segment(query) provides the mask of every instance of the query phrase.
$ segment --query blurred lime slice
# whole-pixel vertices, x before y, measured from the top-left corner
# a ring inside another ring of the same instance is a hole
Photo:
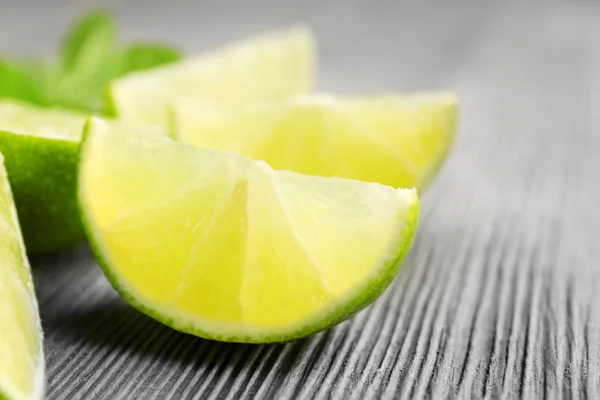
[[[171,102],[184,97],[202,97],[231,102],[243,102],[264,99],[280,99],[295,94],[310,91],[313,86],[315,47],[313,35],[309,29],[302,27],[296,27],[285,31],[275,32],[253,37],[208,53],[165,66],[131,74],[115,81],[110,86],[109,95],[119,118],[128,121],[164,125],[167,121],[167,107]]]
[[[42,342],[43,338],[30,268],[25,252],[17,217],[2,155],[0,154],[0,318],[0,399],[14,400],[43,399],[45,389],[45,368]]]
[[[276,169],[285,169],[311,175],[336,176],[380,183],[397,187],[411,187],[424,188],[436,173],[445,159],[454,137],[458,110],[456,97],[451,93],[441,92],[406,96],[392,95],[354,99],[347,99],[318,94],[298,96],[282,101],[235,105],[205,100],[183,100],[176,103],[173,109],[172,122],[175,137],[186,143],[239,153],[248,157],[265,161]]]

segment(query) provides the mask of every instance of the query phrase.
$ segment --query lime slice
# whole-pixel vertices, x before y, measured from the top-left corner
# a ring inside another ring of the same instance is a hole
[[[0,321],[0,399],[14,400],[43,398],[45,389],[45,367],[43,355],[42,333],[29,263],[26,256],[11,192],[3,162],[3,158],[0,153]]]
[[[274,169],[285,169],[311,175],[336,176],[380,183],[397,187],[415,187],[422,189],[436,173],[447,154],[453,140],[457,116],[457,99],[451,93],[432,93],[407,96],[384,96],[361,99],[339,99],[325,95],[305,95],[278,102],[266,102],[242,105],[232,105],[206,100],[181,100],[174,106],[172,115],[174,134],[181,141],[198,146],[230,151],[268,162]]]
[[[76,199],[76,173],[79,143],[86,116],[59,110],[38,108],[27,104],[10,101],[0,101],[0,150],[5,156],[5,161],[13,192],[28,253],[49,252],[67,247],[85,239],[85,235],[79,218]]]
[[[111,84],[109,96],[120,119],[129,121],[165,125],[167,121],[167,107],[171,101],[184,97],[207,97],[224,101],[241,102],[262,99],[277,99],[311,90],[313,85],[314,40],[310,30],[300,27],[250,38],[212,52],[162,67],[128,75]]]
[[[343,321],[377,298],[394,278],[411,246],[418,222],[419,205],[416,189],[401,189],[353,180],[307,176],[287,171],[275,171],[262,161],[254,161],[235,154],[188,146],[164,137],[125,132],[91,118],[82,147],[79,175],[79,200],[88,236],[103,269],[117,291],[136,308],[175,329],[207,338],[225,341],[265,343],[295,339],[316,332]]]

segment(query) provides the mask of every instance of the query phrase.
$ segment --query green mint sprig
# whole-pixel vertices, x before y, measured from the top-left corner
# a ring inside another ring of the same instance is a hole
[[[134,43],[124,46],[117,42],[117,28],[113,17],[106,11],[92,11],[76,22],[63,40],[57,59],[49,61],[24,61],[7,58],[0,59],[0,98],[12,98],[43,106],[60,107],[81,111],[107,114],[111,113],[105,98],[107,86],[112,80],[132,72],[152,68],[179,60],[182,56],[179,50],[165,44],[148,41]]]

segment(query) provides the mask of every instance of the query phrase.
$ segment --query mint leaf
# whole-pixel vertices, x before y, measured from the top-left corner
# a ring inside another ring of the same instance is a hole
[[[156,43],[145,42],[131,45],[123,51],[119,51],[116,47],[110,51],[100,52],[96,54],[103,54],[102,59],[93,59],[92,55],[97,53],[90,53],[89,59],[94,61],[89,64],[81,64],[72,70],[65,73],[55,91],[53,102],[60,106],[74,109],[97,112],[105,114],[110,113],[110,108],[106,102],[105,93],[110,81],[128,73],[144,69],[148,69],[181,59],[180,52],[168,46]],[[89,50],[94,48],[88,45]]]
[[[158,43],[144,42],[146,43],[136,43],[128,47],[122,55],[120,73],[125,74],[135,71],[153,68],[162,65],[180,60],[182,56],[178,50],[166,45]]]
[[[42,64],[30,62],[19,62],[3,59],[0,62],[0,98],[10,98],[29,102],[41,105],[45,105],[47,102],[46,91],[43,82],[46,75],[46,69]]]
[[[51,96],[53,105],[80,110],[99,111],[104,107],[102,97],[106,84],[118,74],[120,62],[120,51],[116,41],[116,29],[113,18],[106,11],[92,11],[78,22],[74,26],[64,40],[61,50],[61,70],[55,80],[55,86]]]
[[[92,11],[78,21],[64,38],[58,59],[51,63],[28,62],[0,59],[0,98],[12,98],[44,106],[62,107],[86,112],[107,113],[111,112],[105,96],[110,81],[133,71],[151,68],[179,60],[182,56],[178,50],[162,44],[150,42],[136,43],[124,48],[116,42],[116,26],[110,14],[104,11]]]
[[[103,100],[103,94],[108,83],[118,75],[120,62],[118,54],[114,53],[106,53],[102,60],[98,60],[95,68],[84,67],[75,69],[62,74],[58,80],[53,93],[53,102],[63,107],[96,112],[101,112],[104,107]]]
[[[63,69],[67,71],[84,68],[90,68],[96,61],[102,61],[104,56],[108,53],[114,52],[116,48],[116,28],[111,15],[104,11],[92,11],[78,22],[74,26],[64,40],[61,49],[61,64]]]

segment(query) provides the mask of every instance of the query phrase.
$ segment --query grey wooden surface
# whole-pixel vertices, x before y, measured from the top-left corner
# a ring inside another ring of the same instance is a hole
[[[344,1],[198,1],[116,0],[104,3],[119,14],[125,38],[156,36],[179,44],[187,50],[198,51],[248,34],[299,22],[312,23],[321,41],[320,88],[344,94],[450,88],[460,95],[462,110],[458,139],[447,164],[423,199],[422,218],[415,246],[398,278],[383,297],[355,318],[315,337],[283,345],[257,346],[214,343],[177,333],[134,311],[115,295],[86,247],[35,261],[35,277],[45,331],[49,399],[290,398],[549,398],[600,399],[600,273],[598,239],[600,228],[600,1],[460,1],[456,2]],[[0,7],[0,51],[15,54],[47,54],[71,18],[86,7],[83,2],[61,0],[1,2]]]

